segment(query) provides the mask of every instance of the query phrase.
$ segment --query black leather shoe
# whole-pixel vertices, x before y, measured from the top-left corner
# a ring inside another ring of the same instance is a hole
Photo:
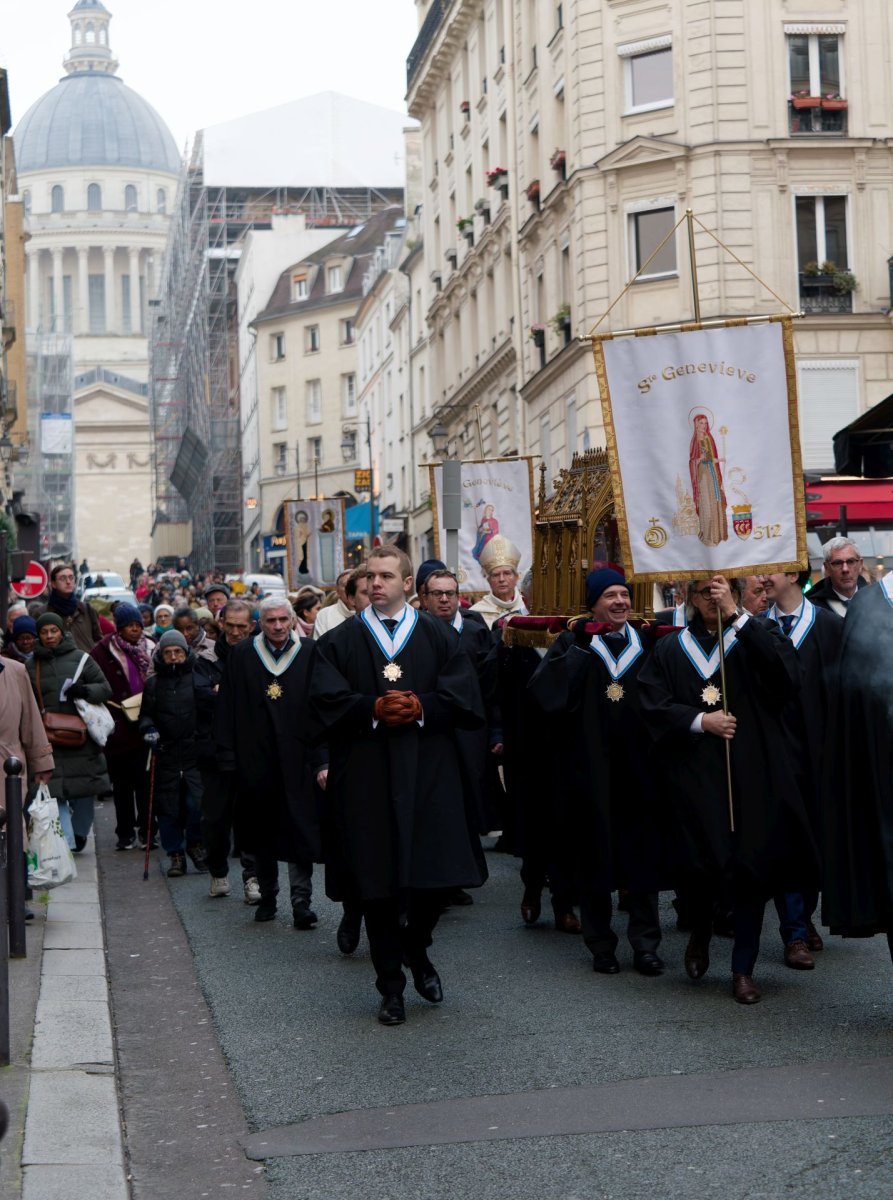
[[[696,980],[704,976],[709,968],[709,937],[706,941],[693,933],[690,938],[685,951],[684,962],[686,972],[691,979]]]
[[[277,908],[277,904],[275,899],[266,899],[262,898],[255,910],[254,919],[257,922],[268,922],[275,919]]]
[[[525,887],[521,903],[521,913],[523,922],[529,926],[537,922],[541,913],[541,887]]]
[[[309,904],[304,903],[293,906],[293,925],[295,929],[304,930],[310,930],[316,927],[318,919],[317,915],[310,909]]]
[[[412,969],[412,973],[415,989],[419,995],[431,1003],[439,1003],[443,1001],[444,997],[441,981],[432,963],[428,962],[418,969]]]
[[[617,974],[620,970],[620,966],[616,956],[612,953],[608,952],[599,954],[593,955],[593,971],[602,974]]]
[[[382,1025],[393,1026],[405,1023],[406,1018],[403,999],[401,994],[390,994],[383,997],[379,1009],[378,1020]]]
[[[362,919],[362,914],[345,908],[344,913],[338,927],[336,938],[338,948],[342,954],[351,955],[357,948],[360,938]]]
[[[634,967],[640,973],[647,976],[656,976],[662,974],[664,969],[664,963],[656,953],[647,951],[634,951]]]

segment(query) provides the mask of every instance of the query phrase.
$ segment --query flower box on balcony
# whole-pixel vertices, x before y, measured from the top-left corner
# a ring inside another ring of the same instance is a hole
[[[530,326],[529,335],[535,346],[542,348],[545,344],[545,325],[537,323]]]
[[[550,159],[550,165],[555,171],[563,174],[566,166],[566,151],[556,149]]]
[[[790,102],[795,109],[819,108],[822,104],[822,100],[820,96],[814,96],[798,94],[790,96]]]
[[[486,171],[486,182],[489,187],[498,189],[504,186],[508,173],[506,169],[501,167],[496,167]]]
[[[460,112],[467,116],[470,112],[470,102],[467,100],[463,100],[460,104]]]
[[[847,109],[848,105],[848,101],[840,98],[823,98],[821,102],[821,107],[823,110],[838,111]]]
[[[540,194],[540,184],[539,180],[534,180],[526,188],[525,193],[528,200],[535,204],[539,204]]]

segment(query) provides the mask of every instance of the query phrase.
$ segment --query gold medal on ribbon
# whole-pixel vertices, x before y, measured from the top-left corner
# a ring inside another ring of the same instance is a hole
[[[279,699],[284,695],[284,690],[278,682],[274,681],[269,684],[266,690],[267,697],[274,701]]]
[[[608,685],[605,692],[606,697],[613,702],[619,702],[624,696],[624,688],[616,681]]]
[[[702,701],[709,707],[719,703],[721,699],[721,692],[714,684],[709,684],[702,690],[701,697]]]
[[[382,673],[384,678],[389,682],[395,682],[401,679],[403,675],[402,668],[394,662],[389,662],[383,669]]]

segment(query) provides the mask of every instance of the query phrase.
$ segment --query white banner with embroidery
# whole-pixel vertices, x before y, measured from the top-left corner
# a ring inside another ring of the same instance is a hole
[[[306,584],[333,586],[338,575],[345,567],[344,540],[344,501],[340,498],[327,498],[320,500],[289,500],[284,503],[284,511],[289,589],[294,592]]]
[[[643,581],[792,570],[807,562],[804,499],[791,328],[788,317],[757,324],[733,323],[682,331],[593,339],[620,538],[628,576]]]

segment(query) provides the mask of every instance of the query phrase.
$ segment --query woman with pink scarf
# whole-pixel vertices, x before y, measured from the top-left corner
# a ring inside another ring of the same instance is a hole
[[[122,706],[123,701],[142,693],[149,669],[154,644],[146,637],[139,609],[128,603],[117,604],[114,612],[116,631],[105,636],[96,644],[91,652],[112,688],[112,699],[107,703],[115,721],[115,728],[106,745],[105,752],[115,802],[117,850],[129,850],[140,844],[140,832],[145,833],[148,819],[148,781],[146,749],[139,734],[137,722],[129,720]]]

